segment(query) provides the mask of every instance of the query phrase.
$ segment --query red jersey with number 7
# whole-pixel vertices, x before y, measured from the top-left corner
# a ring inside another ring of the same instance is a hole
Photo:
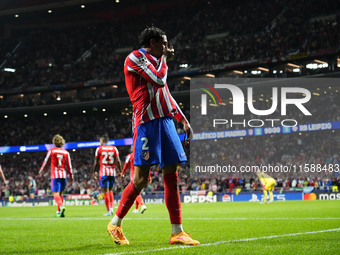
[[[100,164],[99,176],[116,176],[115,170],[116,168],[115,161],[115,157],[119,154],[118,150],[115,146],[103,145],[97,148],[95,153],[95,157],[99,157],[100,163]]]
[[[67,178],[67,176],[66,167],[71,179],[72,178],[73,178],[72,166],[70,156],[68,151],[62,148],[56,147],[55,147],[49,150],[48,150],[48,151],[44,161],[39,171],[39,173],[43,172],[45,169],[49,161],[51,162],[51,179],[62,178]]]

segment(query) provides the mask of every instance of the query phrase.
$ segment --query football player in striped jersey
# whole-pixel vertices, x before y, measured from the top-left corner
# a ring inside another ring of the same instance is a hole
[[[113,204],[114,198],[112,189],[113,189],[116,174],[118,177],[122,171],[121,163],[118,150],[115,146],[108,145],[109,139],[108,135],[104,133],[104,135],[100,137],[100,142],[101,146],[96,149],[95,155],[95,159],[93,167],[94,175],[94,179],[97,180],[97,170],[99,165],[99,186],[102,187],[104,194],[104,199],[107,210],[107,213],[103,216],[109,216],[113,215]]]
[[[39,171],[39,176],[42,176],[42,174],[49,162],[51,166],[51,192],[53,193],[54,199],[57,205],[57,212],[55,217],[65,217],[65,206],[63,206],[63,192],[65,188],[67,180],[67,172],[68,172],[71,182],[73,182],[73,174],[71,160],[70,156],[68,151],[62,148],[66,142],[63,137],[57,134],[53,137],[52,141],[55,147],[48,150],[47,154]]]
[[[116,244],[124,245],[129,243],[122,230],[122,221],[137,197],[148,182],[148,177],[151,165],[160,164],[163,174],[165,203],[169,213],[172,230],[170,238],[170,244],[199,245],[198,241],[194,240],[184,232],[182,226],[181,207],[178,183],[177,163],[187,161],[186,155],[179,138],[172,117],[183,124],[183,128],[190,140],[193,133],[190,125],[177,103],[170,93],[167,83],[168,68],[167,64],[174,56],[174,47],[168,48],[168,42],[165,32],[153,26],[145,29],[139,36],[140,49],[132,51],[125,60],[124,69],[126,87],[133,107],[132,127],[133,131],[134,163],[134,179],[124,190],[117,210],[114,217],[107,226],[107,230]]]

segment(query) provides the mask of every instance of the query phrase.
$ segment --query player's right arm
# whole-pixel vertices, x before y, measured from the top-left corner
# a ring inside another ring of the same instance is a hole
[[[47,153],[47,154],[39,171],[39,176],[41,176],[43,171],[44,171],[50,159],[51,154],[51,150],[50,149]]]
[[[99,164],[100,157],[99,150],[100,147],[99,147],[96,149],[94,162],[93,167],[93,177],[96,181],[97,179],[97,174],[98,176],[97,170],[99,166],[100,162]]]
[[[128,168],[130,164],[131,155],[129,154],[126,158],[124,166],[122,172],[122,174],[123,178],[125,174],[127,169],[128,169]]]
[[[144,54],[138,51],[133,51],[127,58],[125,64],[128,72],[135,72],[141,75],[142,77],[153,85],[157,87],[162,87],[166,84],[167,74],[168,68],[166,62],[168,57],[164,54],[162,55],[161,60],[157,69],[150,62]]]
[[[7,186],[6,181],[6,179],[2,170],[1,165],[0,166],[0,175],[4,183],[4,186]]]

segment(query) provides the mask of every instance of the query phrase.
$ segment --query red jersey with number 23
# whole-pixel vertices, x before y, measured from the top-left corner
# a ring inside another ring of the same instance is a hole
[[[115,146],[103,145],[96,149],[95,156],[95,157],[99,157],[100,163],[99,177],[100,176],[116,176],[115,169],[116,168],[115,161],[115,157],[119,154],[118,150]]]

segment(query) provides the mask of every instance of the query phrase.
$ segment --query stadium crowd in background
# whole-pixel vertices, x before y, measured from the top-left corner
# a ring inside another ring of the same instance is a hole
[[[301,136],[297,134],[293,136],[282,135],[258,137],[254,138],[220,140],[204,142],[204,146],[212,146],[218,148],[218,153],[207,153],[191,152],[191,160],[197,160],[197,164],[216,165],[232,165],[238,168],[243,165],[255,166],[264,165],[294,165],[298,166],[304,164],[339,164],[339,147],[337,139],[337,134],[330,131],[303,133]],[[37,194],[50,194],[50,181],[47,174],[44,178],[37,176],[39,165],[44,157],[44,151],[35,153],[5,154],[0,157],[4,171],[9,182],[7,187],[1,186],[3,197],[11,195],[28,195],[28,186],[29,180],[25,177],[31,174],[37,182]],[[200,173],[190,168],[189,164],[179,165],[179,187],[182,193],[192,190],[211,190],[215,192],[232,192],[239,186],[244,190],[254,190],[259,189],[260,185],[254,173]],[[67,194],[89,194],[98,189],[98,183],[92,179],[92,170],[94,149],[82,149],[74,152],[70,151],[75,181],[73,185],[68,181],[65,190]],[[295,187],[313,186],[319,189],[331,189],[333,185],[340,186],[340,178],[335,176],[333,172],[312,173],[298,170],[293,173],[277,173],[271,174],[277,181],[276,187],[284,188]],[[164,189],[161,172],[158,165],[151,167],[152,182],[146,186],[143,192],[150,194],[162,193]],[[116,182],[113,191],[115,195],[120,195],[125,186],[130,182],[130,176],[128,175]],[[129,153],[130,146],[119,147],[121,160],[125,160],[125,156]],[[279,149],[276,144],[280,144]]]
[[[182,4],[181,9],[177,6],[172,6],[153,15],[151,23],[164,28],[176,49],[176,57],[173,62],[169,64],[169,70],[176,72],[181,64],[186,64],[190,67],[208,67],[215,64],[223,64],[231,62],[259,59],[266,63],[264,59],[286,57],[290,54],[308,52],[324,49],[335,49],[339,47],[340,25],[340,16],[311,20],[326,13],[336,13],[340,8],[339,3],[334,0],[308,2],[287,0],[262,4],[245,1],[241,3],[229,3],[222,1],[191,3]],[[81,27],[77,26],[54,30],[39,29],[28,32],[14,31],[11,39],[0,38],[4,45],[0,49],[0,56],[6,56],[20,40],[22,44],[8,63],[10,67],[16,69],[16,73],[0,72],[0,83],[2,91],[14,91],[19,92],[31,87],[51,87],[62,84],[75,84],[95,80],[102,84],[119,81],[123,81],[123,65],[127,52],[117,53],[116,49],[129,47],[136,48],[133,38],[138,34],[135,24],[150,24],[150,14],[124,19],[124,28],[114,25],[123,21],[118,20]],[[45,104],[56,103],[50,98],[45,98],[40,101],[29,99],[6,103],[3,107],[13,107],[23,105]],[[109,92],[104,95],[98,94],[66,99],[68,101],[89,100],[122,96],[127,94],[113,94]],[[206,36],[225,32],[227,34],[216,39],[207,39]]]
[[[207,66],[243,60],[277,58],[294,53],[308,52],[321,49],[338,48],[340,39],[340,16],[335,14],[340,8],[339,1],[334,0],[320,1],[298,1],[267,1],[265,5],[248,1],[232,4],[220,1],[205,3],[185,3],[180,7],[172,6],[152,16],[151,22],[167,31],[169,40],[176,50],[176,57],[169,64],[169,71],[178,70],[180,64],[186,63],[191,67]],[[84,27],[75,26],[59,29],[33,29],[28,32],[14,30],[12,38],[8,39],[0,36],[0,56],[6,56],[20,40],[22,44],[7,64],[16,69],[16,73],[0,72],[0,90],[17,93],[33,87],[52,87],[59,84],[82,83],[92,80],[111,82],[123,80],[123,63],[127,53],[118,53],[114,50],[125,47],[138,48],[134,42],[139,29],[135,24],[150,24],[150,14],[133,18],[123,19],[125,27],[115,26],[120,20],[94,24]],[[321,132],[290,136],[259,137],[255,139],[210,141],[205,144],[214,143],[221,147],[220,154],[197,155],[194,151],[190,158],[201,157],[207,164],[213,159],[223,164],[232,164],[238,166],[242,164],[300,164],[304,162],[338,163],[337,133]],[[114,119],[109,113],[100,113],[77,116],[47,117],[43,119],[31,116],[25,119],[13,118],[3,121],[0,133],[1,146],[29,145],[49,143],[53,134],[60,133],[70,142],[99,140],[99,135],[108,131],[112,139],[131,137],[131,116],[116,114]],[[6,188],[2,183],[1,190],[3,196],[28,194],[28,174],[37,180],[38,190],[43,190],[45,194],[49,194],[49,180],[37,176],[38,167],[44,156],[42,152],[37,153],[3,154],[0,159],[9,184]],[[180,187],[182,191],[202,189],[217,191],[230,191],[240,186],[246,190],[255,189],[260,186],[253,175],[245,176],[198,174],[186,164],[179,167]],[[70,152],[74,167],[75,184],[67,183],[66,192],[75,194],[89,193],[98,188],[97,184],[89,177],[92,164],[93,149]],[[288,114],[301,123],[340,121],[339,106],[339,95],[313,97],[313,103],[305,104],[313,114],[312,118],[302,115],[296,116],[292,110],[288,108]],[[301,173],[294,176],[274,174],[278,187],[310,186],[327,187],[339,183],[331,172],[320,175]],[[128,95],[126,91],[107,89],[89,91],[81,95],[62,97],[63,103],[114,98]],[[31,106],[57,103],[54,95],[39,100],[28,97],[6,102],[1,107]],[[146,193],[163,192],[164,188],[158,166],[153,166],[152,171],[152,183],[145,188]],[[115,185],[114,194],[120,194],[129,181],[128,175]],[[171,92],[189,88],[178,82],[169,85]],[[269,109],[269,103],[257,101],[255,105],[256,109]],[[227,33],[218,39],[208,39],[207,35]],[[128,148],[122,147],[121,160],[128,154]],[[206,130],[198,121],[196,126],[202,126],[194,132],[202,132]],[[333,15],[320,19],[312,19],[326,14]],[[190,105],[186,105],[184,112],[188,116]],[[92,123],[91,129],[87,128],[86,123]],[[265,144],[264,148],[259,148],[257,144]],[[181,126],[176,124],[178,134]],[[274,144],[281,144],[279,149]]]

